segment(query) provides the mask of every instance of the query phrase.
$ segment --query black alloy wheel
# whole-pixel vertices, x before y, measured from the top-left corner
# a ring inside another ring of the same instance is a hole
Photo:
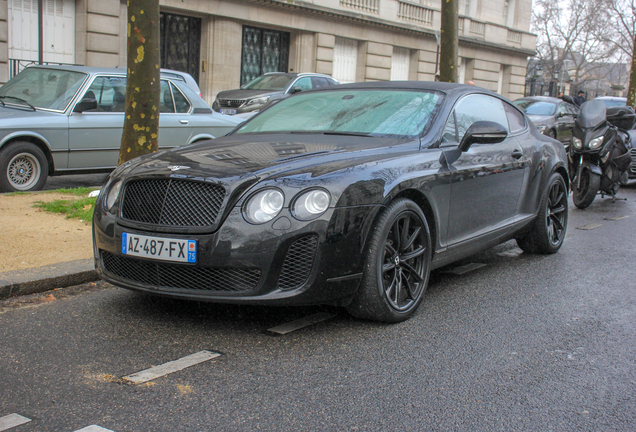
[[[412,201],[405,199],[398,199],[389,205],[383,212],[376,223],[369,245],[362,282],[357,296],[347,310],[353,315],[362,318],[386,322],[399,322],[408,319],[415,311],[419,305],[428,283],[431,258],[431,241],[429,228],[422,210]]]
[[[538,217],[530,231],[523,236],[517,239],[518,246],[526,252],[530,253],[551,254],[557,252],[562,245],[566,235],[568,216],[568,197],[566,183],[562,176],[555,172],[551,177],[541,201],[539,213]]]
[[[559,182],[552,182],[548,195],[547,209],[545,220],[548,233],[548,239],[552,247],[560,247],[565,236],[568,212],[568,208],[567,192],[563,181]]]

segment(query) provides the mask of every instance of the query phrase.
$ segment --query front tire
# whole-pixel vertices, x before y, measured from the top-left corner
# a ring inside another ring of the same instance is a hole
[[[518,246],[525,252],[530,253],[549,254],[556,253],[562,245],[566,233],[568,218],[568,203],[566,183],[562,176],[555,172],[551,177],[542,198],[537,219],[529,232],[517,239]]]
[[[430,230],[423,212],[413,201],[406,199],[397,199],[384,209],[375,225],[367,248],[364,271],[359,291],[347,309],[349,313],[356,317],[371,320],[392,323],[400,322],[410,318],[417,309],[428,284],[432,254]]]
[[[600,187],[600,183],[601,177],[597,174],[593,173],[587,169],[581,171],[580,188],[577,187],[578,180],[577,179],[572,183],[573,201],[576,207],[580,209],[585,209],[593,202]]]
[[[17,142],[6,145],[0,152],[0,192],[33,191],[42,189],[46,181],[48,174],[48,162],[46,157],[42,150],[34,144],[27,142]]]

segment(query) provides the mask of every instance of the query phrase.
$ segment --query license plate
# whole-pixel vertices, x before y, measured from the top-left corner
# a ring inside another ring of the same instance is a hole
[[[236,111],[238,110],[234,109],[221,108],[220,113],[221,111],[221,114],[230,115],[234,115],[238,112]]]
[[[122,233],[122,254],[160,260],[169,261],[191,263],[196,263],[197,259],[197,240],[190,240],[166,238],[147,236],[128,233]]]

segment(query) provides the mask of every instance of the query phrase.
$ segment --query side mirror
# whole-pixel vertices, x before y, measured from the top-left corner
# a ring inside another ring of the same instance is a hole
[[[79,103],[77,103],[73,111],[74,112],[81,113],[85,111],[96,109],[97,109],[97,102],[95,98],[88,97],[84,97]]]
[[[299,86],[294,86],[291,92],[291,94],[296,94],[294,93],[302,92],[302,88]]]
[[[501,142],[505,140],[508,134],[505,128],[501,125],[497,123],[488,121],[477,121],[470,126],[464,135],[459,145],[459,149],[463,152],[467,151],[472,144],[492,144]]]

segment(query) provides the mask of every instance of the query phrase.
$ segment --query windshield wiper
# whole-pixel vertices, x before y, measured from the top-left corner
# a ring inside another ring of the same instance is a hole
[[[2,99],[6,98],[17,101],[29,106],[29,107],[35,111],[37,109],[36,108],[25,100],[21,98],[13,96],[3,95],[4,96],[0,96],[0,101],[2,101],[4,107],[6,105]]]
[[[326,135],[336,135],[353,136],[357,136],[368,137],[372,136],[371,134],[367,133],[356,132],[338,131],[324,131],[323,134]]]

